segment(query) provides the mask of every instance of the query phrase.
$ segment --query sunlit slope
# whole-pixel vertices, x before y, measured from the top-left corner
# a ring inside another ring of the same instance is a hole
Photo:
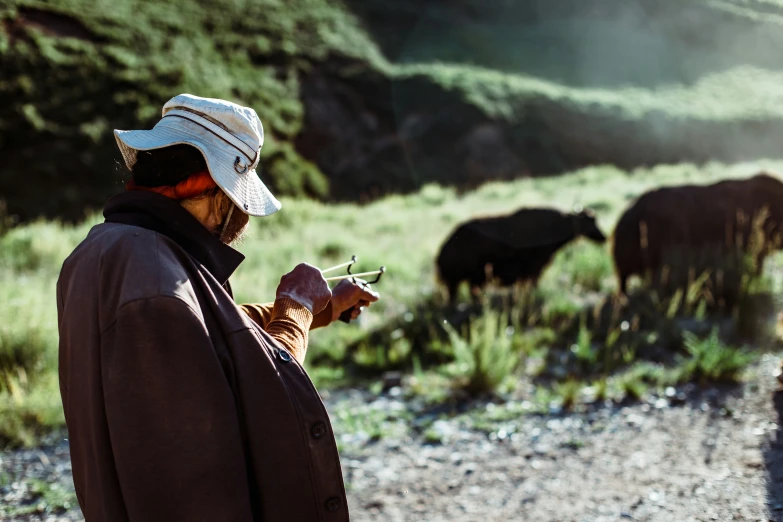
[[[328,190],[324,176],[293,149],[291,141],[301,130],[304,109],[299,96],[299,82],[304,71],[336,54],[370,62],[375,48],[348,12],[326,0],[160,0],[56,0],[48,2],[15,0],[0,3],[0,197],[7,198],[13,211],[29,215],[40,213],[79,216],[84,203],[96,204],[118,186],[119,174],[114,172],[113,161],[119,159],[111,129],[152,125],[160,115],[161,104],[182,91],[210,97],[226,97],[255,107],[268,130],[262,166],[265,179],[283,194],[325,196]],[[44,202],[36,193],[39,183],[56,183],[58,187]]]
[[[741,65],[753,65],[761,68],[780,69],[783,59],[778,51],[782,42],[783,4],[777,0],[593,0],[517,0],[490,2],[475,0],[401,0],[392,3],[381,0],[348,0],[349,5],[361,15],[382,49],[393,61],[403,63],[447,62],[482,66],[513,73],[522,73],[577,87],[614,87],[626,85],[653,87],[676,83],[690,84],[707,75]]]
[[[556,174],[590,164],[613,164],[623,168],[662,163],[716,160],[731,162],[762,157],[780,157],[783,125],[783,8],[775,1],[684,0],[655,2],[608,0],[585,2],[508,1],[483,4],[475,0],[400,2],[316,0],[179,1],[105,0],[9,1],[0,9],[0,198],[25,219],[41,214],[80,218],[86,206],[97,206],[121,187],[122,170],[111,129],[152,126],[165,99],[181,92],[227,98],[254,106],[264,122],[268,138],[262,154],[261,176],[278,194],[360,202],[390,192],[414,191],[429,181],[469,188],[490,180]]]

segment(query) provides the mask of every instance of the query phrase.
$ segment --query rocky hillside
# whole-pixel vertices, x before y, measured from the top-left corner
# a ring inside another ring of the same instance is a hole
[[[411,190],[432,181],[469,188],[488,180],[554,174],[583,165],[610,163],[624,168],[655,163],[779,157],[783,138],[783,54],[783,4],[775,0],[663,0],[652,4],[643,0],[553,1],[508,0],[488,3],[475,0],[286,0],[165,0],[8,0],[0,5],[0,199],[6,199],[9,212],[26,219],[41,215],[80,219],[86,207],[100,205],[107,195],[120,190],[124,173],[111,130],[153,126],[163,101],[180,92],[227,98],[255,107],[270,136],[263,150],[261,175],[278,193],[330,200],[366,200],[386,193]]]

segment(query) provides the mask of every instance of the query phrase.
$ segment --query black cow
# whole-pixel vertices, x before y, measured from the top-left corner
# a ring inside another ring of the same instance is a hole
[[[502,285],[509,286],[519,281],[531,281],[536,284],[543,270],[548,264],[557,250],[580,235],[602,244],[606,238],[596,225],[594,214],[587,210],[566,214],[553,209],[541,208],[526,208],[509,215],[474,219],[458,226],[443,245],[437,258],[437,269],[440,280],[447,288],[451,304],[455,300],[459,283],[468,281],[473,292],[487,283],[488,273]]]
[[[699,273],[704,270],[715,271],[722,268],[719,259],[707,259],[708,266],[694,266],[689,259],[698,258],[698,252],[713,249],[726,254],[737,250],[755,255],[757,273],[761,272],[765,257],[782,248],[781,239],[783,232],[783,185],[780,174],[761,172],[753,177],[742,179],[727,179],[707,185],[686,185],[656,188],[640,196],[620,217],[613,235],[613,255],[621,293],[626,295],[629,278],[635,274],[643,278],[653,274],[657,280],[662,269],[689,271],[694,268]],[[675,259],[684,266],[670,266]]]

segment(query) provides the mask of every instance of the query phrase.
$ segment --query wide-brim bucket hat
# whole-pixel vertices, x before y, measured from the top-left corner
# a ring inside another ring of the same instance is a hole
[[[262,123],[253,109],[223,100],[181,94],[166,102],[163,108],[161,120],[151,130],[115,130],[114,134],[127,167],[131,170],[136,161],[138,151],[152,150],[180,144],[187,144],[195,147],[202,152],[213,180],[242,211],[251,216],[267,216],[281,209],[281,204],[261,180],[256,171],[264,138]]]

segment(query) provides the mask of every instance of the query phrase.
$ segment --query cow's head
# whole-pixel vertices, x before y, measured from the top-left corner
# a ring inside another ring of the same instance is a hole
[[[597,225],[594,213],[588,209],[575,209],[575,211],[572,215],[576,231],[578,236],[583,236],[595,242],[602,243],[606,241],[606,237],[601,231]]]

